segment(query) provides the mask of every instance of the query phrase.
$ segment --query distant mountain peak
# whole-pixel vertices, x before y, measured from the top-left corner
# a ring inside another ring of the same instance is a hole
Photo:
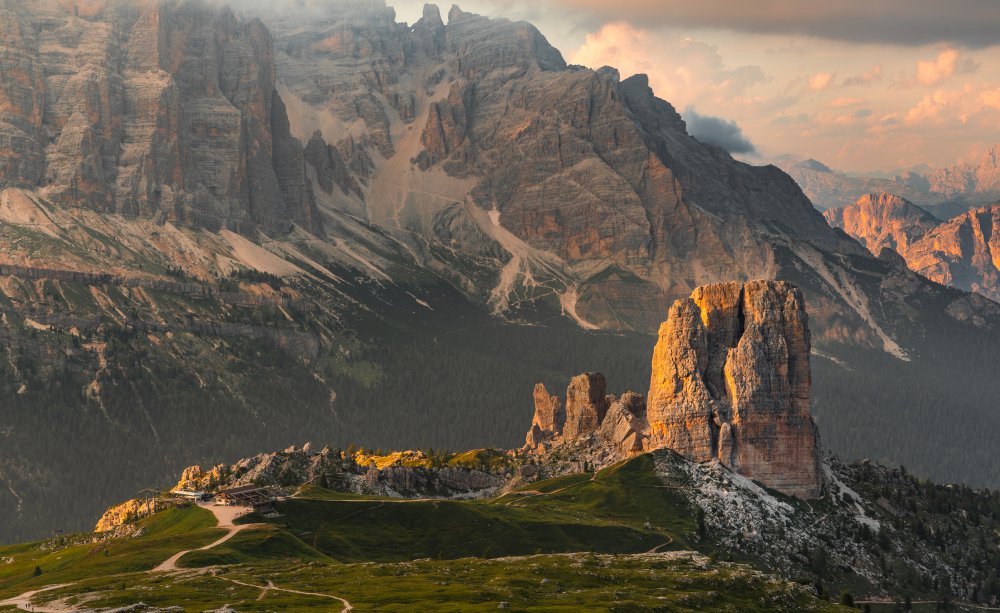
[[[828,166],[817,160],[810,158],[811,159],[802,160],[795,165],[799,167],[825,173],[833,173],[834,171]]]

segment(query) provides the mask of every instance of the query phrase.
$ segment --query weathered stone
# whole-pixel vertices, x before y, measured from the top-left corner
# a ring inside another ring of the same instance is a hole
[[[644,397],[633,392],[626,392],[622,397],[610,403],[608,410],[597,432],[597,436],[606,441],[624,457],[644,451],[648,428],[646,420],[646,403]]]
[[[137,500],[133,499],[107,509],[96,524],[94,531],[98,533],[109,531],[126,524],[134,522],[144,517],[154,514],[158,509],[155,500]]]
[[[676,302],[660,331],[660,338],[654,351],[648,414],[650,434],[646,449],[668,447],[697,462],[718,460],[737,471],[781,492],[807,498],[819,496],[822,485],[818,434],[810,415],[810,338],[802,292],[785,282],[754,281],[745,284],[731,283],[699,288],[690,299]]]
[[[849,207],[827,211],[825,214],[831,224],[842,228],[849,234],[865,244],[870,251],[886,261],[898,266],[900,261],[889,254],[882,258],[882,250],[890,248],[898,252],[908,267],[934,281],[968,291],[974,291],[994,300],[1000,300],[1000,205],[985,207],[958,215],[947,221],[938,220],[915,205],[889,194],[875,194],[863,198]]]
[[[910,268],[935,281],[969,291],[973,291],[1000,302],[1000,204],[967,212],[953,218],[930,231],[910,247],[904,255]]]
[[[562,433],[566,417],[562,403],[558,396],[550,395],[544,385],[540,383],[535,386],[534,393],[535,416],[533,422],[542,429],[557,435]]]
[[[568,387],[566,395],[566,421],[562,432],[565,438],[571,440],[586,436],[595,432],[603,420],[608,408],[606,396],[607,385],[604,376],[599,373],[586,373],[573,378]]]
[[[882,249],[891,248],[904,256],[913,243],[942,222],[926,211],[904,199],[889,193],[874,193],[863,196],[849,207],[826,210],[824,214],[832,226],[840,228],[864,244],[873,255],[879,255]]]
[[[273,49],[269,33],[260,21],[237,18],[231,10],[184,2],[109,2],[81,17],[77,4],[45,1],[3,0],[0,8],[0,186],[36,187],[53,202],[136,216],[147,216],[217,228],[285,233],[294,222],[309,231],[319,231],[311,187],[307,184],[301,144],[291,136],[287,111],[277,92]]]

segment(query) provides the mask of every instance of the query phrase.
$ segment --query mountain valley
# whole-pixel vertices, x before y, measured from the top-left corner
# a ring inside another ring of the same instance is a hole
[[[577,372],[601,369],[618,385],[636,388],[647,379],[653,335],[672,302],[706,283],[778,277],[800,286],[810,307],[816,376],[813,409],[831,448],[849,457],[904,463],[919,474],[984,486],[1000,483],[1000,465],[986,444],[1000,429],[1000,418],[985,408],[998,391],[987,356],[1000,334],[1000,305],[929,281],[893,258],[873,258],[862,245],[830,227],[790,178],[774,167],[751,167],[689,137],[678,113],[652,93],[643,75],[621,80],[616,70],[571,67],[534,27],[451,10],[446,23],[433,5],[413,27],[396,22],[393,11],[378,0],[324,5],[320,12],[242,14],[196,2],[112,2],[107,6],[4,0],[0,65],[11,78],[0,79],[0,152],[0,194],[2,371],[5,410],[0,418],[0,509],[8,518],[0,539],[21,540],[85,526],[106,504],[174,474],[185,462],[240,457],[285,445],[303,432],[344,447],[353,440],[393,448],[513,446],[523,430],[523,396],[540,379],[550,386]],[[54,502],[69,494],[77,501],[75,510]],[[82,454],[72,443],[83,438],[95,443]],[[914,441],[941,451],[930,459]]]

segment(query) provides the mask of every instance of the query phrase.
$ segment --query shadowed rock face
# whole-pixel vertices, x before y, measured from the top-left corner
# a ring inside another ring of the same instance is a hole
[[[809,362],[810,340],[802,292],[785,282],[756,281],[744,284],[734,283],[712,285],[697,289],[689,299],[675,302],[663,327],[653,357],[653,371],[648,399],[650,434],[646,449],[668,447],[696,462],[717,460],[745,475],[782,492],[806,498],[818,496],[822,485],[818,434],[809,412],[811,379]]]
[[[215,9],[199,2],[109,2],[83,9],[54,1],[3,0],[0,5],[0,187],[34,188],[53,202],[104,211],[249,231],[259,227],[271,232],[285,232],[293,222],[316,231],[314,199],[307,184],[301,144],[291,136],[286,108],[276,92],[275,62],[270,35],[260,20],[240,20],[229,9]]]

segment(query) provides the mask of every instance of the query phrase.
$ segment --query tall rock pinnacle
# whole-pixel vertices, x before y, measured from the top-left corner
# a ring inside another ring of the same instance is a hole
[[[648,401],[650,432],[647,449],[667,447],[692,460],[702,462],[716,459],[738,472],[782,492],[806,498],[819,496],[822,486],[818,432],[810,416],[810,340],[803,296],[794,286],[784,282],[758,281],[711,285],[696,289],[689,299],[677,301],[671,308],[668,320],[661,326],[652,364],[652,375]]]
[[[689,298],[675,302],[660,330],[652,361],[652,374],[648,400],[630,391],[618,398],[606,395],[606,380],[598,372],[575,376],[567,389],[565,407],[540,384],[535,389],[535,415],[524,449],[542,454],[565,443],[574,444],[598,461],[611,461],[666,447],[694,462],[716,461],[779,492],[803,498],[820,497],[823,483],[818,431],[810,415],[810,333],[803,295],[795,286],[781,281],[713,284],[696,289]]]

